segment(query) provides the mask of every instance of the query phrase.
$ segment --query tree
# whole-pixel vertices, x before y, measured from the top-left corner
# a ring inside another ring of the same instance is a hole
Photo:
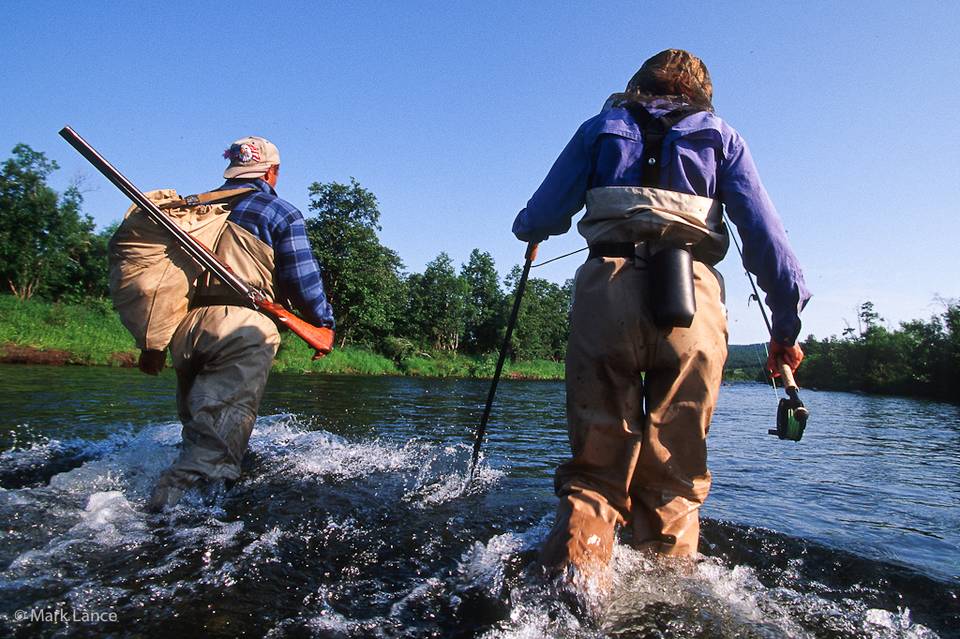
[[[883,319],[874,309],[874,304],[870,301],[866,301],[860,306],[859,313],[859,318],[861,325],[867,328],[861,330],[861,334],[866,334],[872,329],[876,328]]]
[[[315,215],[305,223],[313,250],[323,270],[325,285],[337,319],[337,329],[342,345],[350,341],[374,345],[394,331],[402,303],[401,261],[397,253],[381,244],[378,238],[380,213],[375,195],[361,186],[354,177],[348,186],[337,182],[323,183],[315,182],[309,187],[310,201],[309,210]]]
[[[43,290],[53,292],[62,291],[62,285],[79,276],[76,266],[86,258],[94,227],[91,217],[80,214],[82,197],[77,187],[70,187],[60,196],[46,182],[48,176],[59,167],[57,163],[25,144],[17,144],[12,151],[12,157],[5,161],[0,172],[0,278],[13,294],[22,299],[26,299]],[[104,273],[106,267],[105,262],[100,266]]]
[[[540,278],[530,278],[527,283],[511,342],[511,349],[515,359],[547,359],[560,360],[564,359],[569,329],[569,312],[572,296],[572,280],[568,280],[562,287],[556,284]],[[515,266],[507,278],[507,287],[514,290],[521,275],[520,266]]]
[[[917,320],[901,323],[899,330],[890,330],[878,324],[882,319],[869,301],[862,305],[858,317],[866,328],[861,336],[818,340],[811,336],[802,344],[807,357],[798,372],[798,379],[802,385],[837,390],[859,390],[878,393],[918,395],[959,402],[960,396],[953,381],[960,364],[960,305],[954,300],[944,300],[945,311],[927,321]]]
[[[65,299],[77,301],[87,298],[105,298],[109,295],[108,280],[108,245],[120,222],[114,222],[99,232],[87,234],[70,255],[62,277],[44,288],[44,294],[56,299]]]
[[[423,274],[413,274],[407,280],[409,300],[407,309],[408,333],[411,338],[440,350],[457,350],[467,322],[467,306],[468,286],[464,279],[456,275],[451,258],[443,252],[427,264]]]
[[[466,312],[463,344],[470,353],[486,353],[497,349],[499,345],[499,335],[505,322],[504,296],[499,283],[499,279],[493,259],[489,253],[474,249],[471,253],[468,261],[461,269],[461,277],[466,285]]]

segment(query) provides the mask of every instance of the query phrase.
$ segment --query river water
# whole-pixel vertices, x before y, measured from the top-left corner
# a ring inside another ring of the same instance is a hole
[[[153,481],[175,455],[179,436],[170,371],[155,379],[122,369],[0,366],[0,636],[343,637],[960,637],[960,407],[931,402],[811,391],[802,394],[813,415],[802,443],[784,442],[765,433],[774,423],[775,398],[771,387],[749,383],[725,385],[712,427],[710,454],[715,486],[703,512],[702,557],[691,565],[657,561],[620,545],[615,552],[611,591],[586,611],[572,605],[541,577],[532,559],[553,517],[552,470],[567,452],[561,382],[502,382],[478,479],[464,491],[472,435],[488,388],[484,381],[273,375],[238,485],[189,495],[176,510],[149,516],[142,509]]]

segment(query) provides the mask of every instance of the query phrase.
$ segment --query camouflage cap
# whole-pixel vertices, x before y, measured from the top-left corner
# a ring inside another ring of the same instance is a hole
[[[223,153],[223,157],[230,160],[230,164],[224,172],[224,178],[249,178],[260,177],[272,166],[280,164],[279,152],[276,146],[264,138],[255,136],[249,136],[236,141]]]
[[[683,96],[693,103],[712,108],[713,87],[708,70],[701,59],[682,49],[668,49],[657,54],[646,60],[629,82],[626,89],[626,94],[659,95],[676,95]]]

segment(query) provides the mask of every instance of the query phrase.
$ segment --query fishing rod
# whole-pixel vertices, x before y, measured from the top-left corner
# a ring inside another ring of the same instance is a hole
[[[513,307],[507,325],[491,385],[488,394],[485,407],[475,434],[469,480],[474,478],[481,448],[496,392],[509,347],[513,330],[516,323],[522,298],[533,260],[536,259],[538,244],[533,242],[529,242],[526,249],[523,270],[515,292]]]
[[[790,366],[778,358],[779,372],[783,380],[784,389],[788,397],[780,399],[777,411],[776,429],[769,429],[768,434],[777,436],[781,439],[800,441],[804,432],[809,415],[809,411],[804,405],[799,396],[799,389]],[[752,298],[756,300],[769,335],[773,340],[772,326],[768,317],[754,280],[751,273],[745,269],[745,273],[751,285],[753,292]],[[724,218],[742,262],[743,254],[739,242],[728,217],[724,211]],[[776,382],[772,380],[775,388]]]

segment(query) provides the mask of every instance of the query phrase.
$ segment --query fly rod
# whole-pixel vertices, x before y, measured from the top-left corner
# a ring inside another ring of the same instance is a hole
[[[789,397],[780,399],[777,412],[776,429],[769,429],[768,434],[777,436],[781,439],[800,441],[804,432],[809,415],[809,411],[804,405],[799,396],[799,389],[790,366],[778,358],[779,372],[783,380],[784,389]],[[757,300],[759,308],[769,335],[773,339],[772,326],[768,317],[754,280],[750,272],[745,269],[745,273],[751,285],[753,292],[753,298]],[[729,220],[724,212],[727,225],[742,262],[743,256],[740,244]]]
[[[129,199],[149,216],[155,222],[170,233],[182,249],[202,267],[210,272],[258,310],[270,316],[282,325],[286,326],[314,349],[318,356],[331,352],[334,332],[329,328],[313,326],[273,301],[262,291],[252,286],[237,275],[209,249],[178,225],[68,125],[58,133]]]
[[[538,244],[530,241],[526,249],[523,270],[515,292],[513,307],[507,324],[504,338],[487,398],[485,408],[475,434],[469,479],[473,479],[475,475],[480,452],[496,392],[509,347],[513,330],[516,323],[522,298],[533,260],[536,259]]]

